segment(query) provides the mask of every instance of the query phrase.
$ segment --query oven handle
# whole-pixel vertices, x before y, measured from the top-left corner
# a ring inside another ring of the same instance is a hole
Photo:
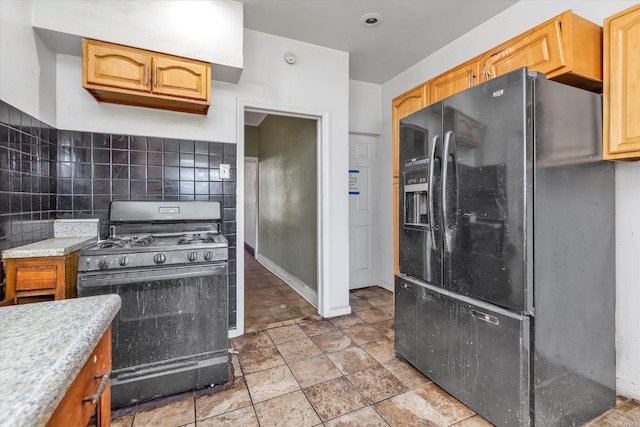
[[[205,264],[173,267],[169,266],[160,268],[144,269],[120,270],[108,272],[94,272],[78,273],[78,288],[95,287],[116,284],[124,284],[144,282],[159,280],[166,280],[214,275],[223,274],[227,274],[227,262],[215,264]]]

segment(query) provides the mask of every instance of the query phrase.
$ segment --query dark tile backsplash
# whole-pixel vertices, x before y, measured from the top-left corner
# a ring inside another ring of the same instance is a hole
[[[31,243],[51,237],[53,233],[53,221],[56,211],[56,174],[57,130],[37,120],[0,100],[0,250]]]
[[[53,233],[53,218],[99,218],[101,238],[108,236],[108,209],[110,200],[203,200],[220,201],[223,209],[223,230],[229,242],[229,288],[230,325],[236,325],[236,249],[236,144],[125,135],[102,134],[53,129],[0,100],[0,248],[5,249],[51,237]],[[231,164],[231,179],[222,181],[218,167],[222,163]]]

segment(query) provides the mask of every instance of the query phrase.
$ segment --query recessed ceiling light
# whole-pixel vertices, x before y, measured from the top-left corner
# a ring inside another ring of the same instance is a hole
[[[364,27],[371,27],[379,25],[382,21],[383,20],[382,16],[378,13],[367,13],[360,18],[360,21]]]

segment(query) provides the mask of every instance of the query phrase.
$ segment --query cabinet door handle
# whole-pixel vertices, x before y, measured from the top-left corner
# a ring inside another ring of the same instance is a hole
[[[146,62],[145,65],[144,72],[145,78],[144,82],[145,86],[148,86],[149,82],[148,68],[148,64]]]
[[[154,64],[153,69],[153,84],[156,88],[157,86],[157,66],[158,65]]]
[[[104,391],[109,384],[110,372],[106,372],[100,375],[96,375],[95,378],[96,379],[100,378],[101,380],[95,394],[88,396],[83,398],[82,402],[91,402],[92,405],[95,405],[102,395]]]
[[[489,69],[485,67],[484,69],[485,79],[487,81],[489,80],[491,73],[490,75]]]

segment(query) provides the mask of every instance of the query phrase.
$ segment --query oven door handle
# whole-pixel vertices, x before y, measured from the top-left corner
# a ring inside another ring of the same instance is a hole
[[[78,273],[77,283],[79,288],[103,286],[117,284],[139,283],[142,281],[166,280],[223,274],[227,274],[227,263],[180,266],[173,267],[169,266],[160,268],[140,269],[118,270],[106,272],[94,272]]]

